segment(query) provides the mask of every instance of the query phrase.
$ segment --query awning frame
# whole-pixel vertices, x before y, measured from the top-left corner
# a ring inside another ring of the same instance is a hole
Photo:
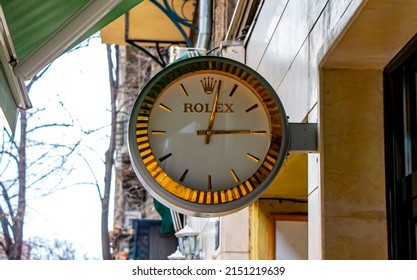
[[[16,76],[24,79],[29,80],[35,76],[38,72],[67,50],[76,42],[80,35],[85,33],[99,21],[101,17],[111,11],[122,0],[92,0],[70,18],[62,27],[58,29],[34,51],[26,57],[23,61],[19,61],[15,67],[14,72]]]
[[[0,41],[0,59],[7,79],[17,108],[23,109],[27,109],[33,107],[30,101],[27,93],[26,86],[23,81],[23,80],[15,76],[13,70],[14,67],[17,63],[16,53],[14,47],[2,8],[0,7],[0,34],[1,32]]]

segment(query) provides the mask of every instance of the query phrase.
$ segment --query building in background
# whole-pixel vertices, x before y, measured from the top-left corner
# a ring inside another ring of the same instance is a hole
[[[129,11],[112,23],[101,30],[102,42],[106,44],[114,44],[118,46],[117,59],[119,74],[119,86],[117,92],[118,129],[116,143],[115,172],[114,226],[111,235],[114,259],[134,259],[161,258],[165,259],[176,250],[177,244],[172,245],[175,231],[169,209],[162,209],[163,205],[154,206],[154,200],[139,182],[131,165],[127,144],[127,130],[130,110],[140,91],[153,75],[159,72],[169,61],[168,46],[186,46],[190,44],[193,32],[189,26],[183,26],[184,37],[167,14],[171,9],[181,11],[180,16],[190,24],[193,24],[196,1],[176,1],[172,2],[174,6],[165,6],[164,1],[145,1]],[[150,236],[158,232],[157,227],[161,233],[157,236]],[[164,257],[160,252],[167,252]],[[150,247],[161,246],[159,249]]]
[[[214,49],[218,54],[238,60],[258,71],[275,89],[284,106],[290,123],[318,123],[318,151],[313,153],[289,153],[278,176],[260,199],[241,211],[227,216],[207,219],[187,217],[185,222],[198,232],[198,258],[207,259],[417,259],[417,195],[415,177],[417,166],[416,102],[417,22],[417,3],[412,0],[399,1],[389,0],[273,0],[221,1],[212,1],[212,22],[209,49]],[[191,47],[196,47],[197,34]]]
[[[116,53],[119,72],[119,86],[117,90],[117,130],[115,160],[115,187],[114,210],[112,238],[113,255],[117,259],[122,259],[127,258],[129,251],[131,239],[134,234],[132,221],[139,219],[161,219],[153,204],[153,198],[147,193],[138,180],[130,163],[130,159],[127,147],[127,125],[129,117],[129,111],[141,88],[152,75],[159,71],[160,67],[148,57],[140,54],[138,50],[132,47],[128,47],[121,46]]]

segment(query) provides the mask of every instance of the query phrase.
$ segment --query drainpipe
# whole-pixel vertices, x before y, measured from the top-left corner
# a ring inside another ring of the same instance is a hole
[[[212,0],[200,0],[199,3],[199,30],[197,39],[196,48],[201,49],[199,48],[208,50],[211,37],[212,21],[212,4],[213,6]]]

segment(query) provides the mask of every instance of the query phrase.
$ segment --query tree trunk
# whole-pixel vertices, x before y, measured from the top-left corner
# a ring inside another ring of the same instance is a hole
[[[23,239],[23,228],[26,205],[26,146],[27,122],[26,111],[22,110],[20,113],[21,117],[21,132],[19,148],[19,153],[18,151],[19,159],[18,165],[19,179],[19,191],[18,206],[16,214],[13,218],[13,229],[14,243],[12,249],[10,251],[9,260],[19,260],[21,259]]]
[[[107,49],[109,72],[110,83],[111,105],[111,128],[109,148],[108,149],[105,156],[105,182],[104,193],[101,202],[102,207],[101,220],[102,251],[104,261],[105,260],[111,260],[110,244],[109,231],[108,226],[109,204],[110,194],[112,175],[112,171],[114,164],[114,156],[116,145],[116,139],[117,111],[116,106],[117,92],[117,67],[116,70],[116,74],[113,75],[114,66],[112,62],[111,52],[111,48],[108,44]]]

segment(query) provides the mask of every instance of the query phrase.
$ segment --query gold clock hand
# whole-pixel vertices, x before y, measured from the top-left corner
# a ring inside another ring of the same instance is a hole
[[[250,130],[211,130],[211,135],[218,134],[251,134],[256,133]],[[207,130],[198,130],[197,133],[197,135],[207,135],[209,131]]]
[[[210,116],[208,127],[208,129],[205,135],[206,135],[205,141],[207,145],[208,143],[209,145],[211,134],[212,136],[212,129],[215,117],[216,109],[217,111],[217,106],[219,95],[220,88],[221,84],[221,80],[219,80],[219,81],[213,104]]]

